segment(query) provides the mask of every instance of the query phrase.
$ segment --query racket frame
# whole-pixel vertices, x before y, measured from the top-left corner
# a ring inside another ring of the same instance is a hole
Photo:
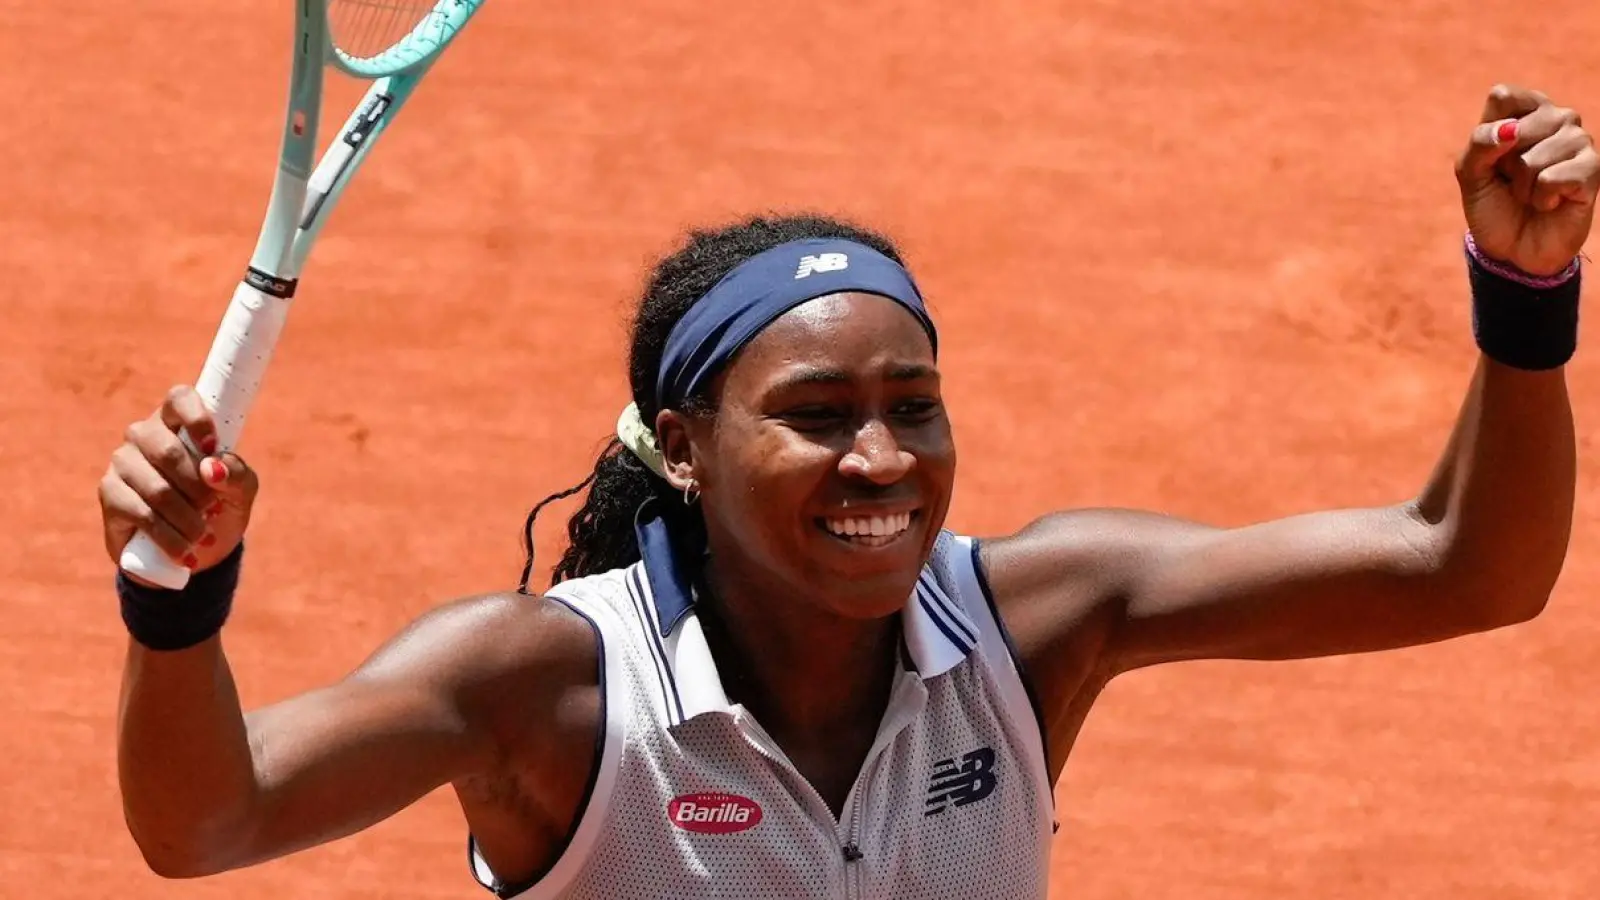
[[[305,261],[339,199],[375,144],[446,48],[486,0],[440,0],[435,9],[451,8],[445,16],[429,15],[391,50],[364,61],[341,53],[332,43],[325,0],[296,0],[295,38],[278,164],[260,231],[245,274],[236,287],[194,388],[213,414],[217,432],[217,453],[235,448],[285,322]],[[329,66],[372,82],[320,159],[317,155],[325,71]],[[120,556],[121,570],[143,581],[176,591],[187,584],[191,570],[166,555],[143,531],[138,531]],[[185,431],[178,435],[197,458],[202,455]],[[408,58],[395,56],[398,49],[414,46]]]
[[[332,65],[349,75],[370,80],[409,73],[411,69],[430,63],[451,43],[486,0],[438,0],[429,13],[424,15],[406,36],[394,42],[389,48],[371,57],[352,56],[335,45],[331,28],[327,32],[326,54]]]

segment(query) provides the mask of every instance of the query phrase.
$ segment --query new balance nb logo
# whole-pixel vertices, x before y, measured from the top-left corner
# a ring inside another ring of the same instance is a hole
[[[828,272],[842,270],[848,268],[848,257],[845,253],[830,252],[817,255],[807,255],[801,258],[796,272],[795,279],[805,278],[816,272]]]
[[[952,806],[960,807],[983,800],[990,796],[996,786],[995,753],[991,748],[984,747],[965,754],[958,760],[951,758],[939,761],[934,766],[925,803],[925,816],[937,815]]]

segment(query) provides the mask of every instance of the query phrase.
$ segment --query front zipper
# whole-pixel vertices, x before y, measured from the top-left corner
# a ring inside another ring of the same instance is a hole
[[[887,732],[879,734],[847,798],[848,826],[840,846],[842,862],[840,868],[842,896],[847,900],[860,900],[861,863],[866,856],[859,843],[861,810],[868,787],[883,757],[899,735],[922,710],[922,704],[895,703],[901,691],[898,686],[890,697],[890,709],[895,718]],[[812,804],[824,814],[824,820],[834,820],[832,812],[816,790],[798,771],[788,757],[754,717],[740,706],[736,718],[748,722],[749,731],[740,729],[747,744],[796,777]],[[837,821],[835,828],[844,824]]]
[[[813,815],[820,811],[822,820],[832,824],[830,830],[837,840],[837,825],[831,810],[818,792],[798,771],[792,762],[756,719],[740,706],[735,719],[747,723],[748,730],[740,728],[741,735],[745,742],[772,763],[794,777],[795,782],[800,786],[806,802],[813,806]],[[847,898],[851,895],[849,865],[843,865],[839,867],[840,879],[840,898]],[[847,842],[842,849],[846,863],[854,862],[864,856],[854,842]]]
[[[895,717],[887,723],[890,727],[878,736],[847,800],[849,825],[841,849],[844,865],[846,900],[859,900],[862,896],[861,888],[862,868],[861,863],[865,856],[859,845],[861,811],[877,769],[899,736],[921,711],[923,705],[906,703],[901,698],[902,686],[909,683],[902,681],[891,694],[889,715]]]
[[[846,840],[841,849],[844,861],[845,887],[845,900],[856,900],[861,897],[861,866],[857,864],[865,857],[859,846],[859,832],[861,809],[865,801],[868,787],[887,748],[886,744],[873,754],[859,778],[856,786],[861,789],[860,793],[852,796],[849,813],[850,824],[845,836]]]

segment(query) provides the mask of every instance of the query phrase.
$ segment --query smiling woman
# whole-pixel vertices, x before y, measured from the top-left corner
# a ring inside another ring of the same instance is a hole
[[[830,218],[753,219],[695,236],[661,265],[640,307],[631,354],[633,400],[619,421],[618,438],[599,458],[584,505],[568,522],[572,541],[547,594],[589,619],[622,675],[603,678],[613,730],[602,742],[594,790],[554,869],[539,865],[541,890],[568,883],[567,860],[589,860],[572,879],[576,896],[623,896],[641,883],[670,896],[695,896],[713,883],[744,896],[817,897],[848,883],[870,895],[919,896],[1029,896],[1045,887],[1051,803],[1038,718],[981,588],[971,543],[941,531],[954,481],[955,453],[936,366],[937,333],[915,283],[886,239]],[[482,810],[472,824],[478,879],[504,894],[527,886],[526,834],[499,840]],[[732,833],[751,830],[738,844],[689,840],[674,831]],[[697,286],[687,310],[671,301],[685,280]],[[911,847],[940,846],[937,856],[912,866]],[[1018,849],[996,861],[992,840]],[[715,785],[715,803],[688,791]]]
[[[216,426],[192,389],[176,387],[156,414],[132,426],[100,489],[112,559],[139,526],[195,563],[189,587],[174,593],[119,576],[128,647],[118,756],[128,826],[155,871],[189,877],[252,864],[364,829],[443,784],[454,785],[466,818],[473,876],[497,894],[545,898],[746,897],[1044,898],[1056,780],[1091,705],[1112,676],[1146,665],[1199,658],[1287,659],[1411,646],[1518,623],[1540,613],[1563,565],[1572,516],[1575,445],[1562,368],[1575,351],[1581,248],[1592,223],[1600,160],[1575,114],[1531,90],[1493,90],[1458,160],[1479,364],[1437,468],[1415,496],[1381,508],[1327,510],[1227,530],[1126,509],[1049,512],[1016,535],[980,540],[944,528],[957,462],[937,369],[937,332],[912,277],[888,240],[826,217],[759,218],[694,235],[655,270],[638,311],[630,354],[631,403],[589,480],[552,582],[540,596],[530,591],[531,551],[520,591],[448,602],[414,622],[341,682],[244,715],[218,638],[234,594],[256,477],[231,453],[195,459],[177,439],[180,427],[205,448]]]

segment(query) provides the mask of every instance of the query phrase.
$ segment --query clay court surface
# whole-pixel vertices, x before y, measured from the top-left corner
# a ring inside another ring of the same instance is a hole
[[[938,316],[963,467],[951,527],[998,534],[1056,506],[1128,504],[1232,524],[1325,506],[1394,502],[1419,489],[1442,445],[1472,364],[1452,157],[1496,79],[1536,85],[1600,121],[1600,14],[1580,0],[1264,3],[1251,0],[940,3],[497,3],[489,5],[377,150],[317,250],[242,449],[264,478],[242,595],[226,638],[246,702],[254,706],[340,676],[400,625],[439,600],[515,584],[520,521],[531,502],[582,477],[624,402],[623,321],[646,268],[686,227],[768,209],[825,209],[883,227],[900,237]],[[60,17],[51,5],[5,3],[7,118],[0,153],[0,265],[6,312],[0,336],[0,458],[10,483],[3,523],[4,634],[0,644],[0,895],[9,898],[430,898],[486,896],[468,878],[459,813],[445,791],[354,839],[205,883],[165,883],[146,872],[122,824],[114,770],[114,725],[123,637],[99,533],[94,487],[125,423],[148,412],[170,383],[192,380],[254,238],[270,180],[287,66],[288,3],[146,0]],[[1060,783],[1055,898],[1577,898],[1600,892],[1600,599],[1600,500],[1591,450],[1600,418],[1600,358],[1591,346],[1570,368],[1584,456],[1578,518],[1569,564],[1545,617],[1509,631],[1406,652],[1290,664],[1191,664],[1126,676],[1103,696]],[[549,563],[566,506],[542,524],[539,547]],[[357,87],[338,80],[332,106],[341,118]]]

